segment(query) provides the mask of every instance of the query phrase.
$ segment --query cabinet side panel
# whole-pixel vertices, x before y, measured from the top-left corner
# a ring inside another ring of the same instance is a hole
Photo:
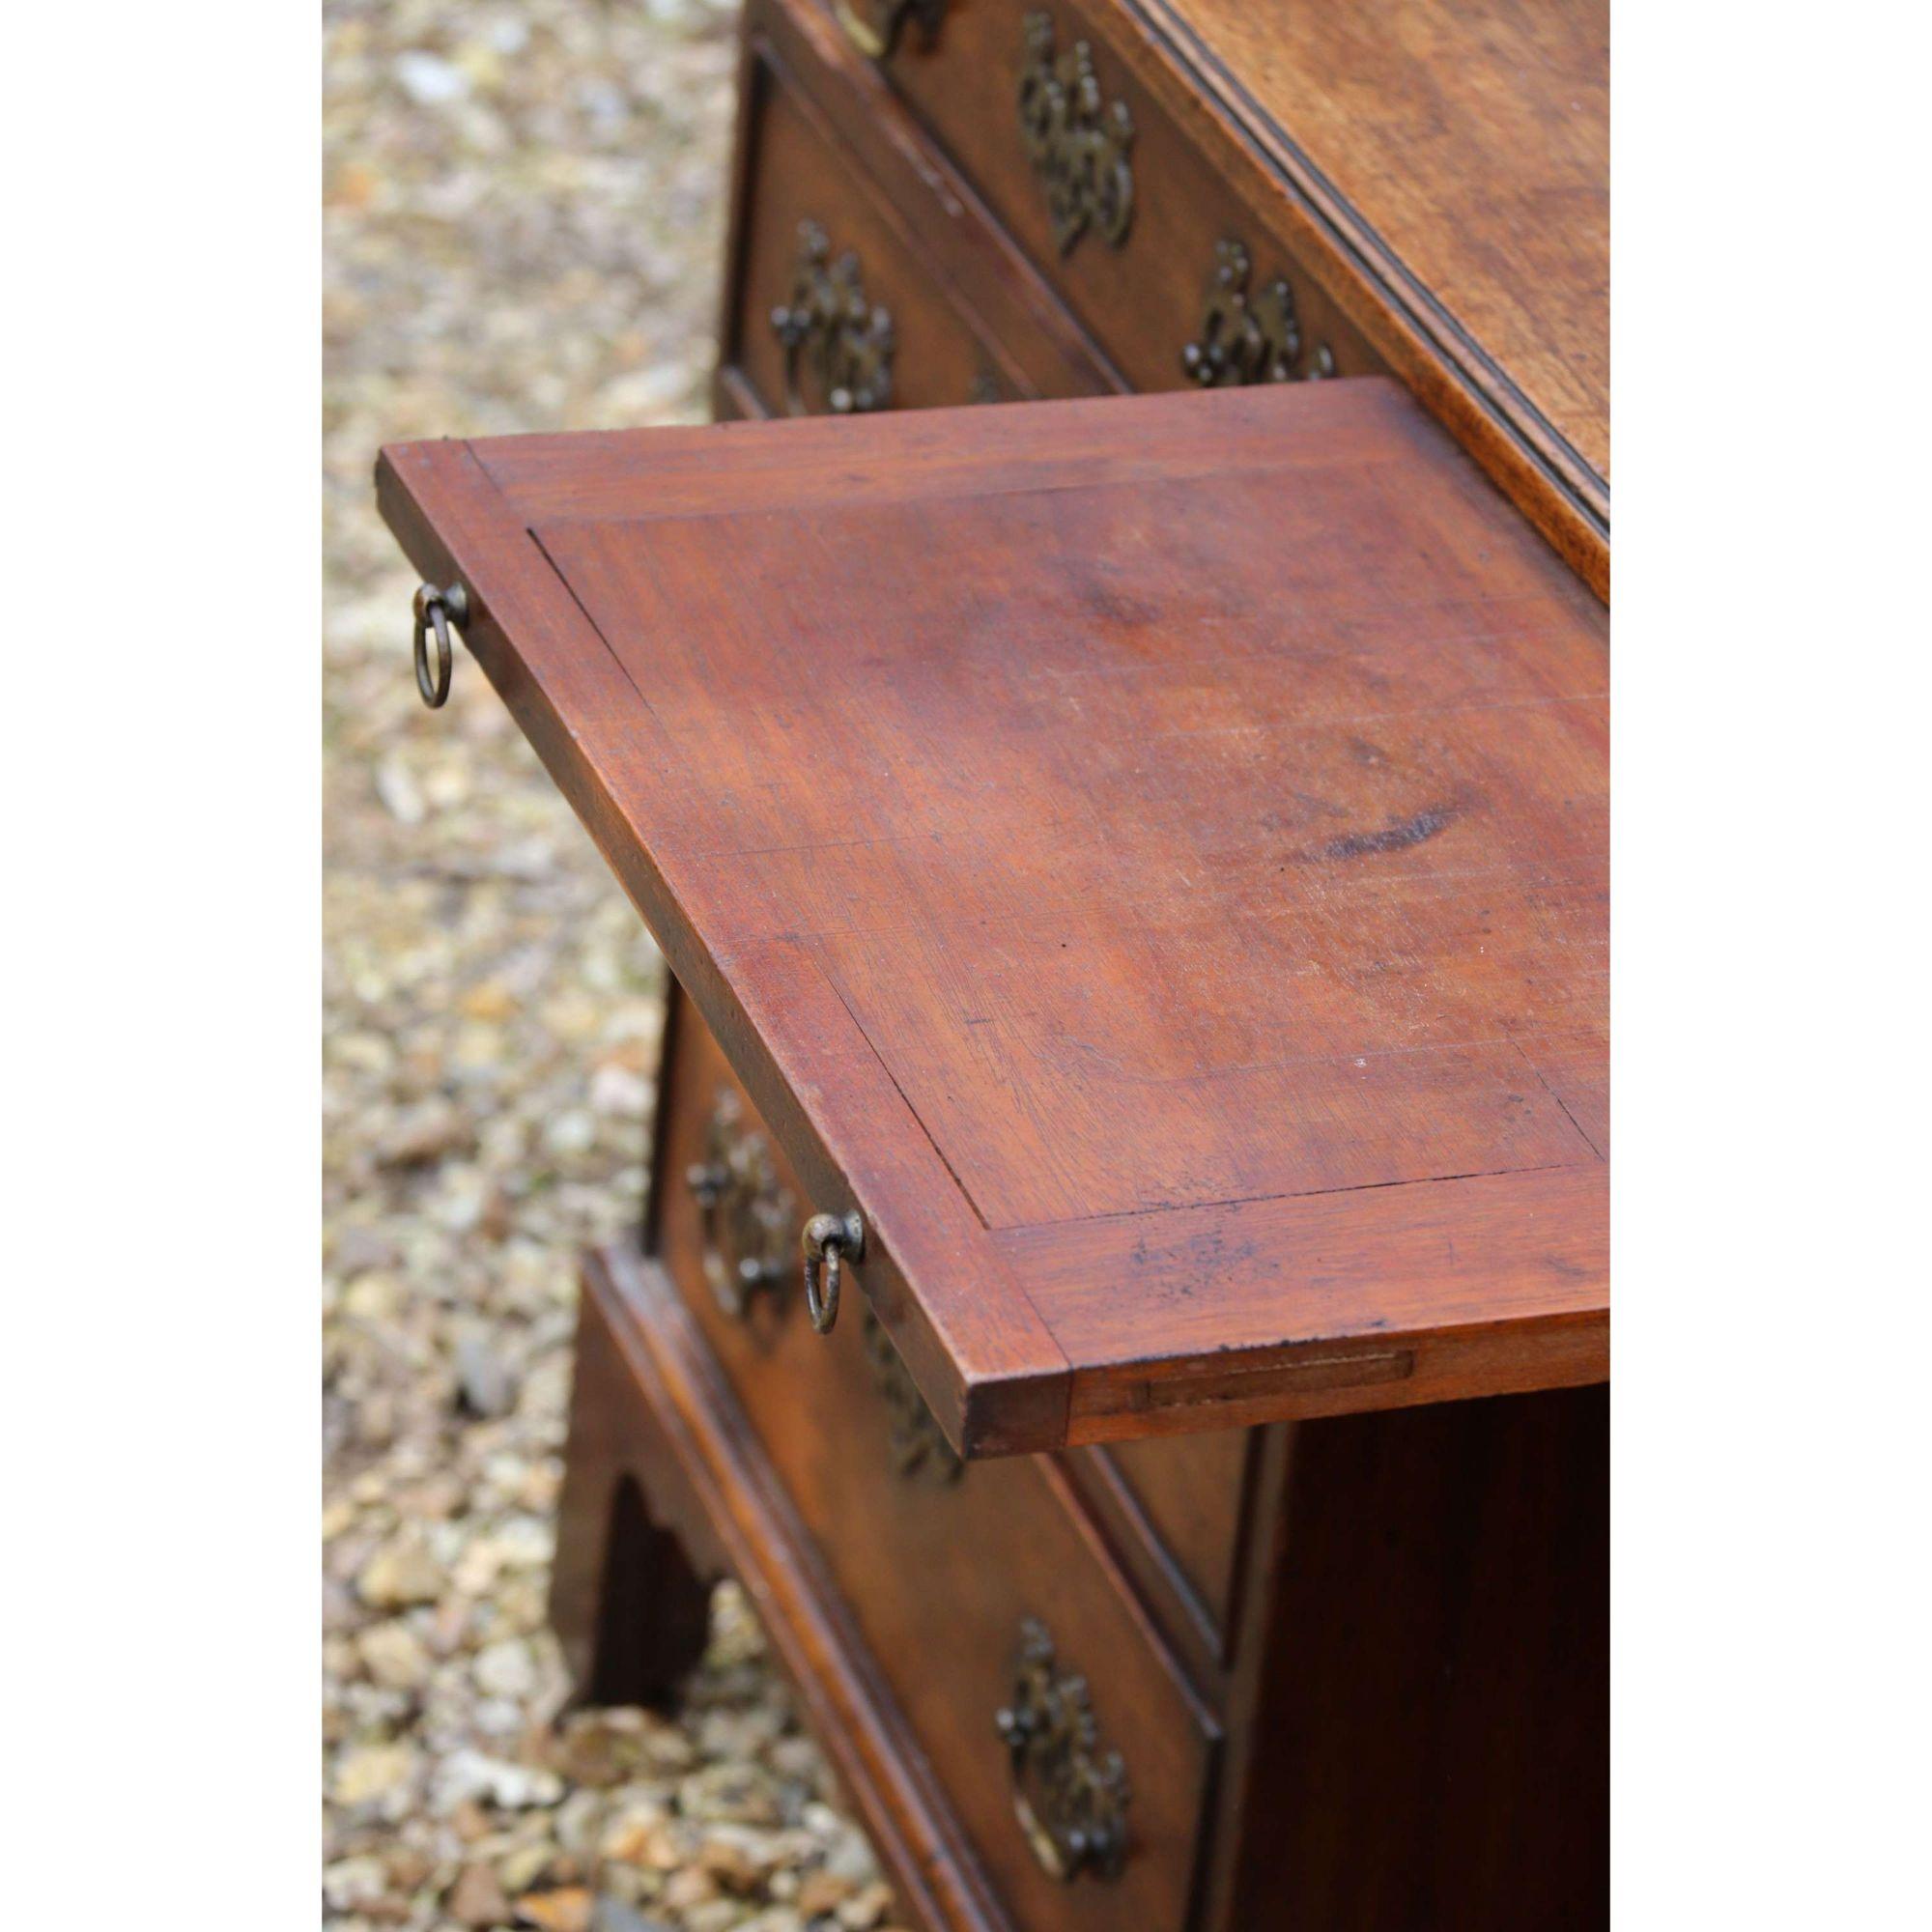
[[[1591,1927],[1608,1922],[1607,1391],[1600,1386],[1309,1422],[1295,1432],[1261,1672],[1236,1728],[1252,1741],[1214,1922],[1227,1927],[1293,1924],[1339,1932],[1500,1932],[1500,1928]]]

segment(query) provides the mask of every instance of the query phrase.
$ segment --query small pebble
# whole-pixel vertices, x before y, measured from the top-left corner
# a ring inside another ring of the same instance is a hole
[[[393,1610],[416,1605],[434,1603],[446,1588],[446,1578],[440,1566],[416,1536],[407,1533],[376,1552],[357,1578],[357,1590],[364,1603],[377,1609]]]
[[[499,1926],[510,1920],[511,1905],[494,1869],[489,1864],[477,1862],[464,1866],[443,1904],[448,1916],[466,1927],[479,1928]]]
[[[409,1744],[395,1743],[358,1747],[344,1753],[336,1762],[329,1792],[337,1804],[354,1807],[397,1795],[418,1768],[418,1754]]]
[[[599,1898],[592,1916],[591,1932],[673,1932],[666,1920],[646,1917],[633,1905],[607,1895]]]
[[[589,1932],[596,1904],[593,1894],[580,1886],[526,1895],[516,1902],[517,1922],[538,1928],[540,1932]]]
[[[373,1681],[389,1690],[415,1690],[427,1680],[433,1662],[419,1638],[401,1621],[391,1621],[368,1627],[357,1635],[355,1646],[362,1667]]]

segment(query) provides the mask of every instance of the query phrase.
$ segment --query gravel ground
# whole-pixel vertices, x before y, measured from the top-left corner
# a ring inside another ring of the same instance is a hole
[[[710,1656],[669,1719],[621,1711],[556,1719],[564,1685],[543,1614],[574,1319],[576,1250],[623,1228],[640,1199],[663,971],[635,916],[471,664],[460,655],[450,706],[433,719],[416,700],[407,662],[408,569],[374,515],[369,470],[379,442],[399,438],[702,419],[718,278],[733,57],[732,13],[713,0],[329,0],[326,7],[325,1310],[325,1922],[333,1926],[532,1926],[556,1932],[886,1927],[892,1907],[864,1839],[842,1816],[737,1594],[720,1591]]]

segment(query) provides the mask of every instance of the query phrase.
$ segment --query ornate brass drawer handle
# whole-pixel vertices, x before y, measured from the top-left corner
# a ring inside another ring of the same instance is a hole
[[[1265,382],[1322,379],[1335,374],[1334,356],[1326,344],[1318,344],[1304,365],[1304,343],[1293,290],[1285,276],[1277,275],[1250,295],[1251,256],[1244,242],[1232,237],[1217,243],[1215,268],[1209,281],[1199,332],[1181,351],[1182,367],[1201,386],[1231,386]]]
[[[1013,1782],[1015,1814],[1038,1862],[1054,1878],[1068,1883],[1083,1872],[1106,1881],[1120,1877],[1128,1848],[1126,1814],[1131,1793],[1120,1753],[1101,1747],[1085,1678],[1061,1667],[1050,1634],[1037,1618],[1022,1622],[1012,1701],[996,1715],[997,1727],[1008,1746]]]
[[[745,1105],[732,1088],[721,1087],[707,1127],[706,1158],[687,1169],[686,1184],[700,1209],[704,1233],[703,1271],[720,1309],[736,1320],[747,1320],[759,1293],[776,1293],[790,1273],[789,1245],[797,1210],[792,1195],[781,1182],[766,1137],[747,1121]]]
[[[964,1463],[948,1441],[882,1323],[869,1306],[865,1312],[863,1332],[867,1356],[890,1418],[890,1451],[895,1472],[908,1481],[923,1476],[943,1488],[956,1482],[964,1472]]]
[[[835,14],[851,43],[868,60],[881,61],[892,52],[902,25],[909,15],[919,22],[923,46],[933,46],[948,0],[838,0]]]
[[[783,349],[787,410],[796,416],[810,412],[801,380],[802,372],[810,374],[826,410],[836,413],[864,412],[888,407],[892,399],[892,367],[896,339],[889,310],[867,299],[856,256],[848,251],[834,259],[825,230],[810,219],[800,225],[799,245],[789,300],[772,310],[771,325]]]
[[[441,588],[426,582],[419,585],[412,600],[412,652],[415,681],[422,700],[430,709],[440,708],[448,700],[453,662],[449,626],[466,626],[470,611],[466,588],[459,581]],[[432,634],[436,642],[437,664],[433,674],[430,667],[428,647]]]
[[[816,1213],[806,1223],[801,1239],[804,1253],[803,1279],[808,1308],[814,1330],[822,1335],[831,1332],[838,1313],[841,1263],[863,1260],[865,1245],[865,1224],[856,1208],[843,1214]]]
[[[1103,102],[1089,43],[1081,41],[1064,55],[1054,55],[1054,26],[1046,13],[1033,13],[1025,20],[1025,54],[1018,84],[1018,115],[1025,146],[1036,176],[1045,191],[1056,244],[1065,256],[1090,227],[1114,248],[1126,240],[1133,210],[1133,180],[1128,157],[1136,130],[1123,101]]]

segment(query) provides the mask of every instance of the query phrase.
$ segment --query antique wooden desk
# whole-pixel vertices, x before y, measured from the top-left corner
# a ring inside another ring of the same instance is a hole
[[[588,1260],[554,1613],[587,1696],[657,1697],[694,1657],[710,1578],[741,1577],[915,1919],[942,1928],[1576,1928],[1606,1918],[1606,669],[1605,44],[1601,8],[1393,0],[1091,0],[1030,14],[1014,0],[750,0],[718,399],[724,428],[405,445],[379,466],[384,511],[419,568],[418,677],[437,696],[453,621],[600,843],[674,972],[643,1238]]]

